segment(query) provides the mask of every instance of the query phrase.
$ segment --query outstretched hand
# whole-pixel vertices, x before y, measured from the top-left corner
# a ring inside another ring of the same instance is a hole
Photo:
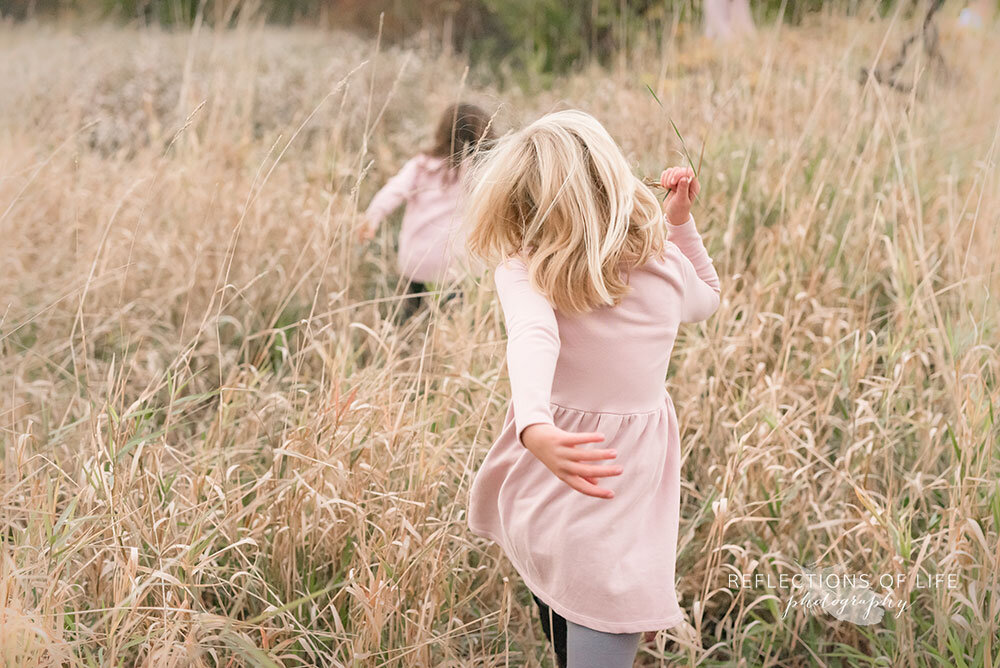
[[[364,243],[372,241],[375,235],[375,229],[367,220],[363,220],[361,225],[357,229],[357,238],[359,242]]]
[[[618,454],[612,449],[587,449],[575,447],[589,443],[597,443],[604,440],[604,435],[596,432],[577,433],[565,431],[547,423],[538,423],[527,426],[522,432],[521,439],[526,448],[554,474],[570,487],[586,495],[606,499],[613,498],[614,494],[611,490],[597,486],[598,478],[621,475],[622,470],[621,466],[591,464],[591,462],[614,459]]]
[[[693,203],[700,190],[700,184],[693,169],[685,167],[672,167],[662,172],[660,179],[661,186],[669,192],[663,204],[663,211],[670,225],[681,225],[688,221]]]

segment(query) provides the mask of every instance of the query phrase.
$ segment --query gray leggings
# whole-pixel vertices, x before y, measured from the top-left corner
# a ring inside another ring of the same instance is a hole
[[[632,668],[641,634],[635,633],[614,634],[594,630],[567,620],[567,646],[568,668]]]
[[[537,597],[533,596],[539,610],[541,624],[545,635],[551,642],[558,668],[632,668],[641,633],[616,634],[598,631],[570,622],[554,612]]]

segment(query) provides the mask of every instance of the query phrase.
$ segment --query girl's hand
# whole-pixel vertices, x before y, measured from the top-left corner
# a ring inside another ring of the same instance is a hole
[[[371,241],[375,235],[375,229],[367,219],[365,219],[357,230],[357,238],[359,242],[364,243]]]
[[[692,169],[684,167],[673,167],[666,170],[661,174],[660,183],[663,188],[670,191],[663,204],[663,210],[669,224],[676,225],[681,225],[687,222],[690,216],[692,204],[700,191],[700,184]]]
[[[599,487],[596,482],[598,478],[621,475],[622,471],[621,466],[597,465],[585,463],[613,459],[618,455],[614,449],[581,449],[575,446],[604,441],[603,433],[578,433],[568,432],[546,423],[537,423],[528,426],[522,432],[521,439],[526,448],[554,474],[570,487],[586,495],[607,499],[613,498],[614,494],[611,490]]]

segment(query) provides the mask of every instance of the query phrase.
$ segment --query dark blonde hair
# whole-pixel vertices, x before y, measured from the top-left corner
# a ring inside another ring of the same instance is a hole
[[[448,107],[441,116],[436,129],[432,146],[426,151],[427,155],[445,159],[450,169],[455,170],[461,165],[462,161],[474,151],[487,145],[494,139],[491,118],[487,112],[475,104],[457,103]]]
[[[494,263],[518,255],[527,266],[531,283],[562,313],[582,313],[604,305],[616,305],[628,293],[627,274],[633,268],[642,265],[665,247],[666,231],[658,201],[650,189],[633,174],[619,147],[596,118],[579,111],[562,111],[546,115],[525,128],[499,140],[470,174],[467,243],[472,254]]]

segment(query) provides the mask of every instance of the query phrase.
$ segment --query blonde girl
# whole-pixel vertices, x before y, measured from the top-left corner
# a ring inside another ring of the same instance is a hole
[[[719,280],[689,212],[700,185],[691,169],[672,168],[662,172],[660,185],[671,192],[661,207],[651,190],[634,176],[619,148],[596,119],[577,110],[549,114],[499,141],[474,175],[469,212],[469,250],[496,263],[495,283],[507,327],[507,359],[512,399],[501,433],[484,460],[471,489],[469,515],[470,530],[500,544],[540,606],[545,632],[553,642],[559,663],[574,668],[613,668],[632,665],[641,632],[671,627],[683,620],[674,587],[679,508],[680,448],[677,420],[664,380],[679,325],[707,319],[719,305]]]

